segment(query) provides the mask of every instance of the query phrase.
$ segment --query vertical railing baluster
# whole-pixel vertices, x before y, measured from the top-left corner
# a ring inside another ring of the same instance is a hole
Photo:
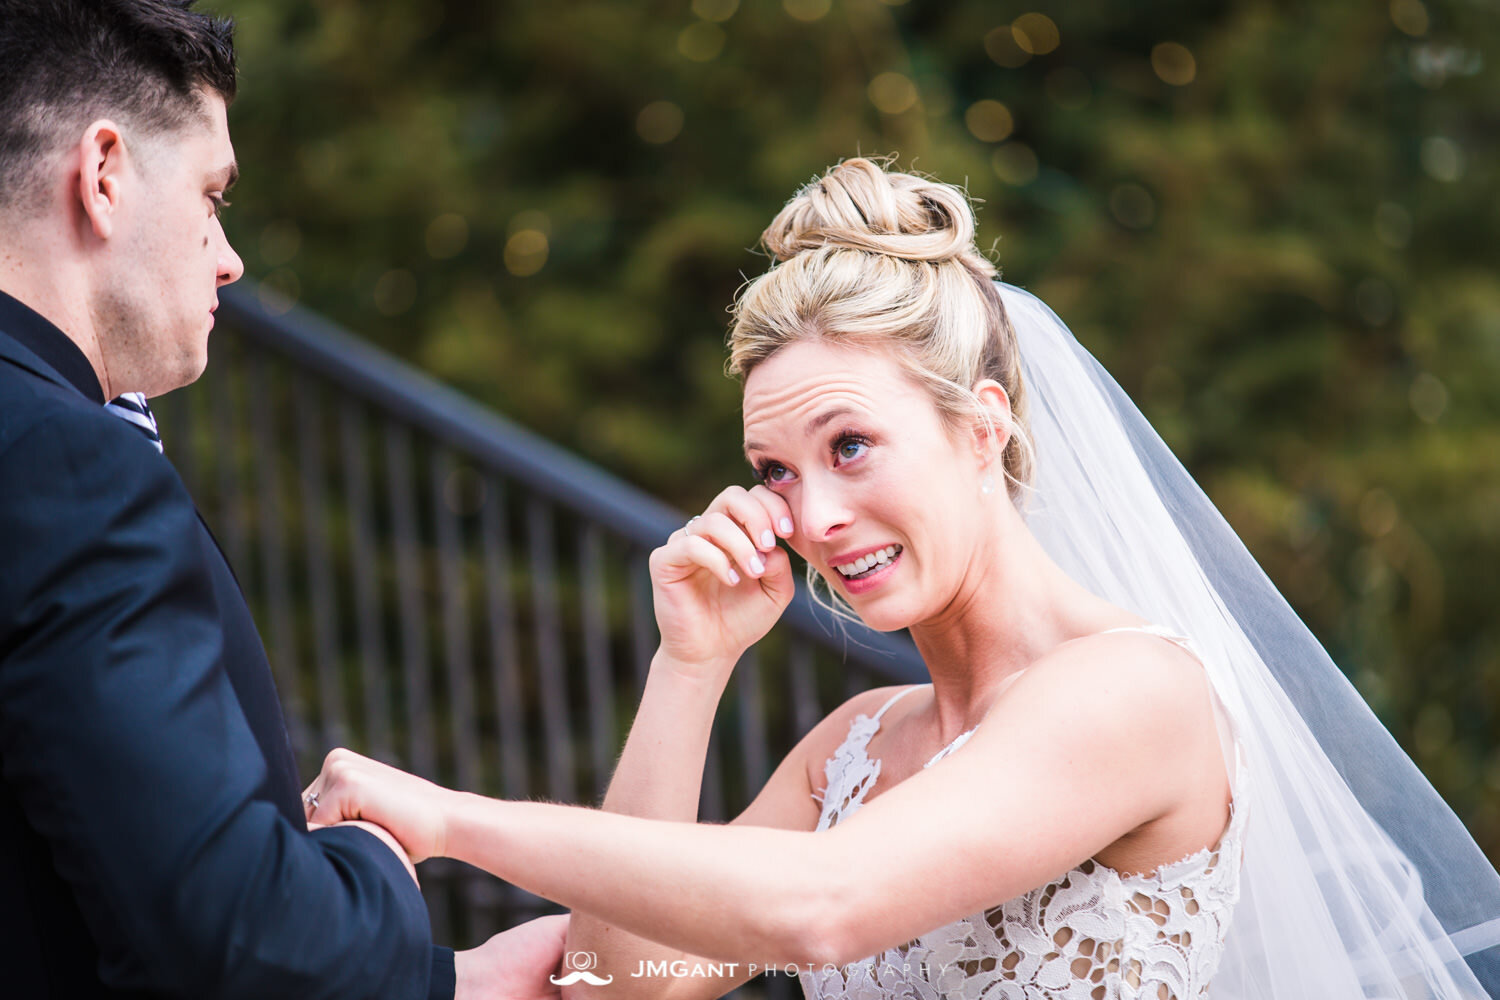
[[[699,810],[700,821],[712,823],[727,820],[724,798],[722,756],[722,725],[716,720],[712,728],[705,763]]]
[[[746,800],[735,805],[742,809],[764,784],[769,775],[765,706],[762,698],[759,657],[755,648],[751,647],[741,657],[735,671],[737,690],[737,717],[745,782]]]
[[[530,784],[527,771],[525,718],[514,607],[510,583],[510,559],[509,542],[505,526],[505,497],[499,477],[491,476],[486,479],[485,501],[481,511],[482,543],[489,627],[490,651],[499,742],[500,766],[500,792],[505,798],[520,799],[528,798]]]
[[[636,693],[643,692],[652,659],[660,642],[655,619],[648,559],[650,554],[638,549],[632,552],[628,566],[628,583],[630,599],[632,656],[636,674]]]
[[[438,446],[433,452],[431,469],[434,528],[438,550],[445,676],[449,711],[448,727],[452,740],[456,786],[464,791],[482,792],[477,728],[473,690],[473,660],[467,609],[467,575],[456,505],[463,499],[456,495],[455,464],[450,450]],[[482,891],[477,889],[485,875],[467,867],[453,866],[448,870],[463,906],[467,925],[472,929],[482,921]]]
[[[349,743],[337,642],[337,603],[333,570],[326,528],[327,502],[324,487],[323,423],[317,388],[307,375],[299,373],[294,382],[297,398],[298,440],[304,537],[304,552],[312,618],[322,750]]]
[[[217,365],[211,364],[207,367],[208,389],[212,397],[212,413],[214,436],[219,445],[214,451],[218,483],[219,505],[215,527],[239,582],[247,596],[252,590],[252,567],[249,560],[248,535],[248,518],[245,512],[245,502],[239,488],[240,471],[238,465],[242,442],[234,412],[234,396],[231,372],[237,369],[229,358],[222,358]]]
[[[352,397],[346,396],[340,409],[340,440],[343,462],[343,482],[349,513],[351,572],[355,602],[362,708],[365,725],[365,746],[370,754],[386,762],[397,762],[395,745],[391,735],[391,711],[378,583],[378,564],[368,454],[368,438],[364,408]]]
[[[460,789],[479,792],[481,782],[472,677],[473,662],[467,610],[467,583],[458,518],[449,494],[455,471],[453,456],[445,447],[434,451],[432,463],[434,525],[438,546],[440,575],[439,584],[442,606],[444,660],[457,785]]]
[[[193,445],[196,434],[191,405],[196,396],[184,388],[150,400],[150,404],[158,422],[165,453],[176,469],[180,477],[191,493],[199,493],[196,477],[198,471]]]
[[[850,663],[849,668],[843,672],[844,699],[851,698],[858,694],[870,689],[871,685],[868,674],[863,670]]]
[[[816,686],[814,670],[814,651],[810,643],[799,636],[789,636],[788,651],[789,688],[793,708],[792,717],[795,730],[791,735],[793,740],[799,740],[815,726],[822,717]]]
[[[538,682],[541,698],[550,794],[562,801],[577,802],[575,758],[567,704],[567,690],[555,567],[553,518],[550,507],[540,498],[532,497],[527,502],[527,521],[533,585],[533,614],[536,639]]]
[[[585,528],[580,549],[580,564],[583,632],[590,725],[590,740],[596,797],[602,798],[608,783],[616,750],[613,687],[610,660],[606,592],[606,569],[603,532],[599,524],[590,522]]]
[[[436,751],[432,728],[423,564],[413,493],[410,433],[404,425],[388,420],[386,426],[386,461],[396,559],[396,579],[408,754],[412,769],[418,774],[437,781]]]
[[[410,433],[406,426],[388,418],[386,425],[386,467],[395,545],[397,589],[409,758],[414,773],[439,781],[427,645],[427,623],[422,548],[416,509]],[[444,859],[434,859],[425,864],[428,875],[423,884],[435,940],[450,940],[453,867]]]
[[[257,485],[259,547],[262,567],[262,596],[269,613],[271,661],[284,704],[294,746],[308,749],[308,706],[300,680],[295,637],[289,602],[290,581],[283,535],[285,526],[281,503],[274,416],[279,410],[271,396],[266,355],[256,350],[250,360],[247,404],[254,411],[251,421]]]

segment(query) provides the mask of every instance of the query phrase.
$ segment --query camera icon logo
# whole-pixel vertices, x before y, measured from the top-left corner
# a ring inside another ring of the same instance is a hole
[[[571,951],[564,953],[562,963],[565,973],[562,977],[555,976],[549,977],[551,983],[560,987],[582,982],[597,986],[605,986],[613,982],[613,976],[601,977],[593,972],[599,966],[597,953],[586,951]]]

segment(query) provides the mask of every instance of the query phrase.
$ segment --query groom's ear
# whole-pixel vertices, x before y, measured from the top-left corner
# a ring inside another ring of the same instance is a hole
[[[980,413],[976,415],[973,432],[975,449],[984,464],[998,458],[1003,452],[1009,440],[1012,424],[1012,415],[1007,391],[996,380],[984,379],[974,385],[972,390],[980,406]]]

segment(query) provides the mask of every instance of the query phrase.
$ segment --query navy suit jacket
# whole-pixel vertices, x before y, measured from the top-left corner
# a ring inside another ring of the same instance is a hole
[[[308,832],[299,800],[300,786],[265,653],[237,583],[173,467],[139,431],[104,410],[97,380],[82,353],[45,319],[0,292],[0,985],[5,997],[425,998],[453,996],[452,952],[432,946],[425,902],[391,851],[369,832],[347,827]]]

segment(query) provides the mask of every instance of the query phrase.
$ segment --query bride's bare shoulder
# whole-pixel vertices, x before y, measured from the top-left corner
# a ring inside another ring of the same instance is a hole
[[[1063,643],[1036,661],[1003,697],[1004,710],[1037,718],[1060,712],[1079,722],[1096,715],[1117,720],[1153,720],[1152,729],[1180,731],[1182,726],[1212,723],[1208,681],[1202,664],[1194,654],[1181,645],[1156,634],[1131,630],[1090,635]]]

